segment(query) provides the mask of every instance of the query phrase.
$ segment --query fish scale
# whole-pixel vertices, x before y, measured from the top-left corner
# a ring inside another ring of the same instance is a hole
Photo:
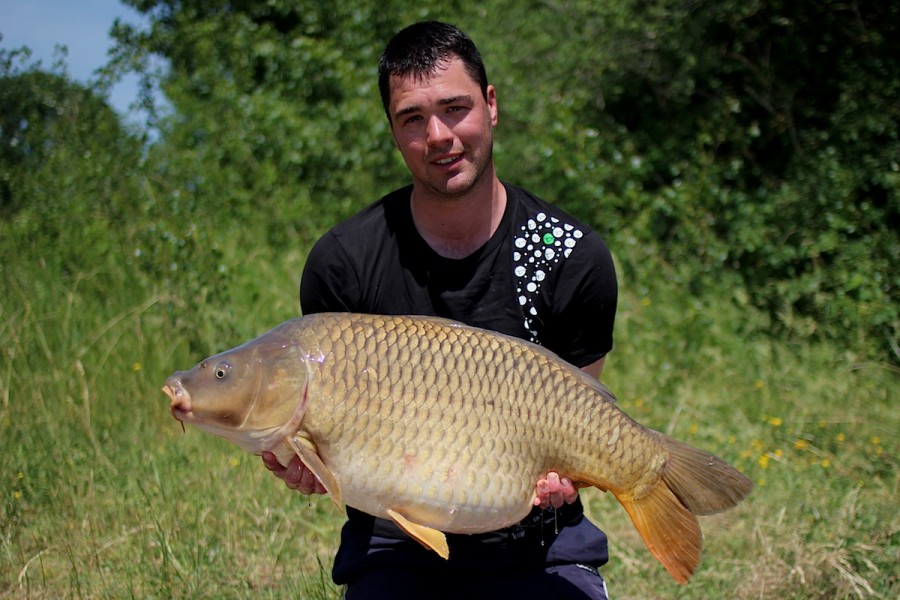
[[[364,490],[375,487],[373,480],[398,475],[402,482],[411,477],[420,486],[428,487],[427,481],[417,481],[414,474],[400,468],[400,473],[394,473],[395,464],[402,465],[407,455],[429,458],[430,438],[438,435],[452,442],[445,448],[444,457],[431,460],[439,466],[431,471],[449,470],[456,465],[456,457],[466,458],[464,474],[461,479],[464,486],[430,485],[439,492],[431,495],[419,506],[405,506],[405,511],[415,517],[419,511],[430,514],[439,509],[452,510],[455,515],[464,515],[457,507],[471,505],[470,518],[478,522],[477,528],[498,528],[509,524],[510,517],[499,517],[502,521],[485,524],[482,513],[499,514],[513,508],[517,520],[526,514],[531,503],[529,498],[537,472],[531,461],[512,460],[503,437],[490,436],[483,429],[492,421],[490,408],[472,401],[501,395],[499,389],[484,395],[474,394],[455,371],[457,355],[471,345],[461,338],[460,331],[439,329],[437,335],[421,338],[429,333],[422,324],[414,323],[408,327],[396,326],[390,328],[385,344],[417,353],[420,386],[398,384],[404,377],[402,357],[387,355],[391,365],[388,386],[380,388],[395,395],[388,401],[392,409],[386,419],[382,410],[358,414],[354,418],[363,429],[377,430],[388,439],[393,452],[381,455],[379,469],[374,472],[348,469],[343,474],[351,484]],[[315,438],[318,419],[342,422],[348,418],[336,403],[333,410],[314,416],[308,409],[307,417],[311,435]],[[347,437],[360,442],[348,446],[344,452],[350,454],[365,453],[368,436],[347,430]],[[362,403],[362,397],[378,392],[378,388],[355,386],[348,382],[346,389],[361,392],[345,401],[350,405]],[[355,348],[335,345],[328,350],[338,356],[342,354],[351,360],[356,358]],[[441,523],[446,531],[465,532],[471,525],[459,519],[456,524]],[[508,370],[505,385],[524,374],[521,368],[516,371]],[[372,510],[370,498],[360,498],[355,503],[359,508]],[[332,389],[323,386],[316,394],[325,397],[335,394]],[[369,355],[366,367],[378,369],[383,367]],[[409,489],[403,482],[391,493],[402,494]],[[489,353],[502,358],[495,343]],[[343,499],[352,505],[356,499],[345,494]],[[495,473],[510,473],[505,477],[490,476]],[[367,414],[377,415],[377,419],[366,419]],[[347,344],[348,336],[344,335],[340,340]],[[369,421],[377,422],[377,427],[370,426]],[[485,490],[473,493],[469,488]],[[514,503],[507,499],[518,496]],[[355,377],[350,369],[347,376]],[[416,435],[411,438],[409,428]],[[483,474],[481,482],[476,474]]]
[[[255,452],[273,451],[284,464],[296,453],[337,502],[392,521],[416,540],[446,558],[450,552],[444,533],[481,533],[512,525],[524,518],[534,504],[536,482],[552,470],[582,485],[611,491],[625,508],[648,547],[678,582],[686,582],[699,564],[702,538],[696,516],[728,509],[741,500],[753,487],[745,476],[717,458],[638,424],[616,406],[614,396],[602,384],[543,348],[519,339],[436,318],[330,313],[296,318],[241,346],[209,358],[189,372],[176,372],[165,384],[173,416]]]

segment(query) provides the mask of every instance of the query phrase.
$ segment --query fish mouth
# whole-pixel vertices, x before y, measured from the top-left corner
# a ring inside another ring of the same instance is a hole
[[[182,422],[190,420],[192,411],[191,408],[190,397],[186,390],[178,383],[171,384],[168,382],[163,386],[162,390],[170,400],[170,412],[175,419]]]

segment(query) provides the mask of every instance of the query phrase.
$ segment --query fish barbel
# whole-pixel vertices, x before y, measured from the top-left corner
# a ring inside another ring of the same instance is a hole
[[[719,512],[737,504],[752,489],[751,481],[720,459],[638,424],[616,406],[613,394],[598,381],[539,345],[439,318],[322,313],[289,320],[256,339],[205,360],[189,371],[174,373],[164,384],[172,416],[256,453],[272,450],[284,465],[296,454],[323,484],[339,508],[345,505],[391,520],[412,537],[445,558],[450,554],[444,532],[469,534],[496,530],[520,522],[533,506],[536,482],[552,470],[582,485],[612,492],[625,509],[651,552],[678,582],[685,584],[699,564],[703,537],[696,516]]]

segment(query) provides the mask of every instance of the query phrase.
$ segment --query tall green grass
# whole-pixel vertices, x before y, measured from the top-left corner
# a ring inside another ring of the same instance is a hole
[[[298,278],[308,243],[287,249],[253,245],[253,236],[211,231],[197,254],[216,249],[220,267],[206,273],[159,261],[149,270],[136,257],[147,230],[134,225],[112,224],[110,249],[91,251],[101,228],[75,228],[54,244],[29,241],[5,227],[0,243],[0,598],[338,598],[329,574],[342,517],[327,498],[292,493],[264,469],[260,460],[220,440],[180,426],[170,417],[160,386],[173,370],[188,368],[204,356],[231,347],[296,314]],[[585,490],[590,517],[610,534],[612,558],[604,573],[615,598],[895,598],[900,544],[897,492],[898,374],[887,364],[859,363],[839,347],[794,344],[765,337],[739,297],[689,298],[661,273],[655,290],[634,290],[624,279],[615,342],[604,377],[625,410],[643,423],[718,454],[738,466],[758,484],[751,496],[733,512],[701,520],[707,538],[702,567],[687,587],[677,586],[645,549],[622,509],[608,495]]]
[[[900,543],[897,458],[897,372],[891,365],[857,362],[855,356],[836,347],[801,345],[771,339],[753,330],[753,317],[728,297],[680,302],[665,294],[637,296],[626,292],[617,325],[617,347],[604,380],[619,395],[622,407],[641,422],[728,459],[756,482],[754,492],[735,510],[715,517],[701,518],[707,541],[701,568],[688,587],[675,589],[642,548],[626,520],[614,516],[607,528],[615,545],[607,577],[620,598],[891,598],[897,596]],[[600,498],[589,503],[596,523],[619,512],[609,498]]]

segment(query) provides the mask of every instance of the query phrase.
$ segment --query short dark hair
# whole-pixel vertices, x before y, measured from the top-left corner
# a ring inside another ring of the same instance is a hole
[[[384,109],[390,122],[392,120],[389,112],[390,96],[390,76],[424,78],[434,74],[441,65],[456,56],[461,59],[468,74],[479,86],[486,101],[488,83],[486,71],[480,53],[472,40],[463,32],[454,26],[436,21],[426,21],[411,25],[398,32],[388,43],[381,56],[379,67],[379,88]]]

